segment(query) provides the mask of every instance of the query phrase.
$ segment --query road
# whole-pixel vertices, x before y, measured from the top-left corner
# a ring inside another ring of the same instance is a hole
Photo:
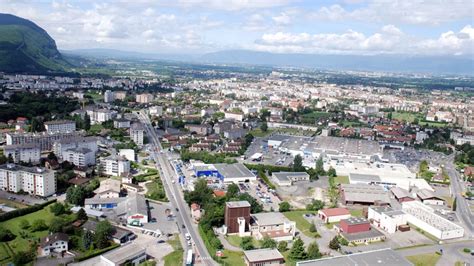
[[[473,256],[469,254],[462,251],[463,248],[474,248],[474,241],[460,241],[462,242],[449,243],[451,244],[433,245],[426,246],[397,250],[396,252],[400,254],[404,257],[437,252],[438,251],[443,250],[443,255],[438,262],[437,265],[454,265],[456,261],[461,261],[468,262],[473,260]]]
[[[466,234],[468,238],[472,239],[474,234],[474,218],[470,209],[467,201],[461,194],[464,190],[460,182],[461,178],[459,173],[456,171],[455,167],[452,162],[454,157],[454,153],[446,158],[445,163],[445,169],[450,177],[451,187],[453,196],[456,198],[456,206],[457,204],[456,211],[457,215],[463,223],[468,230]]]
[[[152,158],[154,159],[165,189],[166,194],[174,210],[178,209],[180,211],[175,211],[177,219],[178,227],[180,228],[183,239],[186,232],[188,232],[194,242],[195,261],[200,262],[206,265],[218,265],[210,256],[196,228],[191,221],[190,211],[178,186],[179,185],[173,183],[172,180],[177,180],[177,176],[172,168],[168,159],[168,153],[163,151],[157,135],[147,115],[142,111],[138,113],[140,121],[145,125],[146,132],[150,142],[154,148],[151,154]],[[186,247],[186,243],[182,245]]]

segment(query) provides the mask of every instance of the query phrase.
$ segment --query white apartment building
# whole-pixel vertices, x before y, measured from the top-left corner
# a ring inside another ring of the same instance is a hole
[[[149,108],[149,111],[150,115],[160,116],[163,115],[163,107],[161,106],[153,106]]]
[[[143,146],[144,142],[144,128],[142,124],[140,123],[133,123],[130,128],[130,138],[139,146]]]
[[[141,94],[137,94],[136,97],[136,102],[139,103],[151,103],[153,100],[153,95],[149,93],[143,93]]]
[[[46,131],[49,133],[64,133],[76,131],[76,125],[75,121],[67,120],[57,120],[53,121],[49,121],[44,123]]]
[[[225,112],[225,119],[229,119],[239,121],[243,121],[244,117],[244,115],[245,114],[241,113]]]
[[[62,157],[63,160],[73,164],[76,166],[82,167],[86,167],[90,165],[95,165],[96,163],[95,156],[95,152],[90,149],[84,147],[80,147],[78,148],[72,148],[68,149],[63,152]]]
[[[129,173],[130,171],[130,161],[129,161],[123,157],[111,155],[111,156],[103,158],[100,159],[100,164],[101,170],[104,174],[112,176],[120,176],[125,173]]]
[[[11,156],[12,157],[14,162],[16,163],[23,162],[39,163],[40,162],[41,154],[41,150],[39,145],[34,143],[27,143],[29,144],[17,145],[10,145],[4,146],[4,154],[7,158]]]
[[[54,153],[60,161],[63,160],[67,160],[63,158],[63,156],[64,152],[69,149],[80,148],[86,148],[92,151],[95,157],[96,152],[98,151],[97,138],[93,137],[73,137],[75,138],[70,138],[64,139],[54,142],[53,147],[53,151]]]
[[[114,92],[110,91],[111,90],[106,90],[104,93],[104,102],[106,103],[110,103],[114,101],[115,99],[115,97]]]
[[[0,189],[16,193],[23,191],[32,195],[45,197],[54,194],[56,191],[56,179],[53,171],[37,167],[25,167],[13,164],[0,165]]]
[[[81,136],[84,133],[76,131],[65,133],[49,133],[45,132],[41,133],[6,133],[6,139],[7,145],[21,145],[29,143],[33,143],[39,145],[41,151],[48,151],[52,149],[54,142],[60,140],[68,138]]]
[[[117,112],[112,110],[103,109],[99,109],[97,110],[87,110],[87,114],[89,115],[91,120],[91,124],[99,124],[106,121],[111,120],[116,117]]]

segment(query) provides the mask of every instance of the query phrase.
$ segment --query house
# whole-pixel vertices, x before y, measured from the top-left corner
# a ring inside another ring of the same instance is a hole
[[[348,209],[344,208],[329,208],[327,209],[323,209],[318,211],[318,216],[326,223],[332,223],[341,221],[343,219],[347,219],[351,217],[351,215]]]
[[[101,198],[116,198],[120,197],[121,187],[121,181],[109,178],[104,180],[100,182],[100,186],[93,192],[97,195],[94,197]]]
[[[246,264],[246,265],[250,266],[254,266],[275,265],[273,266],[285,265],[285,263],[283,255],[276,249],[256,249],[252,250],[248,250],[244,251],[244,256]]]
[[[464,176],[469,177],[474,177],[474,166],[466,166],[464,169]]]
[[[140,192],[144,190],[143,187],[140,186],[136,184],[130,183],[123,183],[122,185],[123,189],[127,190],[127,192],[131,192],[136,193]]]
[[[128,230],[115,226],[112,225],[113,228],[112,239],[114,242],[120,244],[129,242],[132,238],[133,238],[134,234],[132,231]],[[98,222],[93,220],[89,219],[82,226],[83,230],[94,232]]]
[[[296,229],[296,223],[290,220],[280,212],[271,212],[267,213],[257,213],[251,215],[250,224],[250,231],[252,236],[258,240],[262,239],[267,236],[277,241],[291,241],[295,235]]]
[[[445,201],[441,198],[437,196],[435,196],[433,192],[425,189],[421,189],[416,192],[417,197],[425,204],[434,205],[444,205]]]
[[[68,245],[69,237],[67,234],[61,233],[56,233],[49,235],[41,239],[39,246],[39,256],[48,256],[52,254],[53,253],[60,253],[68,251]]]
[[[195,203],[192,203],[191,206],[191,217],[195,220],[193,221],[197,222],[201,219],[202,215],[202,211],[199,204]]]

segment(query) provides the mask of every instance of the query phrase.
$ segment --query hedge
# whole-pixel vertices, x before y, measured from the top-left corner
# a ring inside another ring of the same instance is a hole
[[[120,246],[120,244],[114,243],[112,245],[106,248],[99,250],[96,251],[84,256],[77,257],[73,260],[77,262],[83,261],[88,259],[102,254],[116,248]]]
[[[29,214],[38,211],[51,204],[56,202],[58,200],[54,199],[41,204],[36,204],[32,206],[30,206],[26,208],[17,209],[10,212],[7,212],[0,215],[0,222],[3,222],[11,219]]]

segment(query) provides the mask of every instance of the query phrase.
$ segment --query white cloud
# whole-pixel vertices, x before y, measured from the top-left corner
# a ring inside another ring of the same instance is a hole
[[[288,14],[284,13],[281,13],[281,14],[277,16],[273,16],[272,18],[276,25],[281,26],[286,26],[290,24],[291,22],[291,18]]]
[[[255,13],[244,19],[244,23],[242,24],[242,28],[247,31],[262,31],[268,29],[268,27],[265,23],[265,19],[263,15],[259,13]]]
[[[195,8],[195,7],[207,9],[212,9],[228,11],[236,11],[252,9],[263,9],[283,6],[287,5],[292,1],[288,0],[177,0],[174,5],[185,8]]]
[[[386,25],[380,31],[368,36],[356,31],[349,30],[341,34],[335,34],[331,33],[320,34],[298,33],[299,34],[280,32],[263,34],[261,38],[255,42],[255,48],[259,50],[275,52],[325,53],[350,54],[404,54],[437,55],[474,55],[474,27],[467,25],[457,33],[451,31],[442,33],[438,39],[419,39],[415,36],[409,36],[393,25]]]

